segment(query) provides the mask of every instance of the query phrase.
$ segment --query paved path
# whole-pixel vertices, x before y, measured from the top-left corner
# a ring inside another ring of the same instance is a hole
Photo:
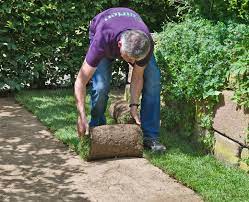
[[[55,139],[51,133],[30,113],[21,107],[11,98],[0,98],[0,201],[53,201],[105,201],[109,202],[128,201],[146,201],[151,202],[158,201],[186,201],[193,202],[202,200],[193,191],[178,183],[160,170],[152,165],[145,159],[141,159],[131,158],[115,160],[106,160],[89,163],[82,160],[72,152],[69,151],[67,147]]]

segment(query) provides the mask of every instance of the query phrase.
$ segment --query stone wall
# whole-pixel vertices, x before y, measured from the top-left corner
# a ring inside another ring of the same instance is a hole
[[[228,164],[238,166],[247,171],[249,171],[249,166],[246,164],[245,159],[249,159],[249,144],[248,139],[249,117],[249,111],[244,108],[237,105],[232,99],[233,95],[233,91],[224,90],[222,94],[219,104],[215,107],[215,113],[213,125],[213,129],[215,130],[215,137],[214,154],[216,158]]]

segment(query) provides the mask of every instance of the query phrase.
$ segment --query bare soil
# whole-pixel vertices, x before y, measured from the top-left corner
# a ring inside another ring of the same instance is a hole
[[[66,146],[54,138],[52,134],[30,113],[17,104],[12,98],[0,98],[0,201],[65,201],[106,201],[110,202],[125,201],[147,201],[151,202],[158,201],[201,201],[201,198],[191,190],[178,183],[160,170],[149,163],[146,159],[138,158],[132,158],[105,160],[92,162],[86,162],[81,159],[73,152],[68,150]]]

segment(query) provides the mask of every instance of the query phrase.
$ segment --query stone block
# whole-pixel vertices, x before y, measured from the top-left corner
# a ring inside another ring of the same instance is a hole
[[[249,159],[249,149],[247,148],[243,148],[241,152],[241,159]]]
[[[214,119],[213,128],[223,134],[224,134],[232,139],[237,141],[245,145],[246,143],[248,133],[247,130],[249,126],[249,111],[242,107],[240,107],[233,101],[231,99],[233,96],[233,91],[229,91],[227,90],[222,92],[222,95],[220,101],[215,110],[215,115]]]
[[[239,158],[240,148],[241,146],[237,143],[223,136],[216,132],[215,133],[215,139],[214,154],[216,158],[227,164],[237,166],[239,163]]]

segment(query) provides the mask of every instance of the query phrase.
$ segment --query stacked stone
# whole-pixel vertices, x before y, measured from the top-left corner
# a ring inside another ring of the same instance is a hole
[[[249,111],[242,107],[237,106],[237,104],[232,101],[233,91],[226,91],[228,90],[222,92],[222,98],[216,108],[214,120],[213,127],[215,131],[215,142],[214,153],[216,157],[222,161],[231,165],[235,165],[249,172],[249,166],[244,160],[249,158],[249,147],[248,136],[249,130],[248,132],[249,126]]]

